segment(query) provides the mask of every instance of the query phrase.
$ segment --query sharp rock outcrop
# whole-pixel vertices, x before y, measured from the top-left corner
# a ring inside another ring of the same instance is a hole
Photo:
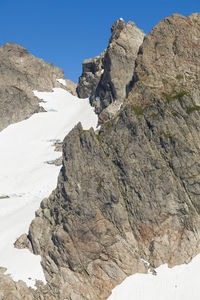
[[[114,23],[111,29],[112,34],[110,39],[108,48],[99,56],[92,59],[85,60],[83,63],[83,72],[78,84],[77,89],[78,96],[81,98],[90,97],[91,104],[95,107],[97,113],[100,114],[100,123],[114,115],[127,96],[132,84],[135,62],[139,48],[145,35],[140,29],[138,29],[134,23],[130,21],[126,24],[125,24],[124,20],[120,19]]]

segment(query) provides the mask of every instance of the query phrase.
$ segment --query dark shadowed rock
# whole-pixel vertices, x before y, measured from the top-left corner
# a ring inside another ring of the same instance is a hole
[[[77,93],[80,98],[85,98],[90,97],[90,96],[95,94],[96,89],[99,83],[101,77],[104,71],[103,60],[105,54],[105,50],[103,53],[98,56],[94,58],[84,60],[82,64],[82,74],[79,78],[79,82],[77,86]]]
[[[82,75],[79,79],[77,90],[78,96],[82,98],[90,97],[92,105],[95,106],[96,112],[99,114],[112,103],[115,103],[110,106],[106,113],[109,115],[113,115],[118,109],[121,103],[123,102],[127,95],[131,86],[133,77],[136,56],[145,34],[139,29],[138,29],[134,23],[129,21],[126,25],[122,18],[114,23],[111,29],[112,35],[110,39],[108,48],[99,56],[92,59],[89,59],[83,62],[83,71]]]

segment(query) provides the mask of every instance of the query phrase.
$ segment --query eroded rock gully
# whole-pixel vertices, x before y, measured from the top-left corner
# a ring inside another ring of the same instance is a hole
[[[120,109],[111,120],[105,122],[97,133],[92,129],[84,131],[80,123],[67,135],[63,143],[63,165],[59,175],[57,187],[48,199],[44,199],[30,227],[28,238],[31,243],[33,252],[41,255],[43,267],[48,284],[49,292],[57,299],[86,300],[106,299],[113,288],[129,275],[138,272],[147,272],[148,267],[143,260],[148,261],[152,269],[166,262],[171,266],[189,262],[200,250],[200,121],[200,77],[199,70],[200,42],[200,14],[194,14],[187,18],[177,14],[163,20],[146,36],[137,56],[132,89]]]

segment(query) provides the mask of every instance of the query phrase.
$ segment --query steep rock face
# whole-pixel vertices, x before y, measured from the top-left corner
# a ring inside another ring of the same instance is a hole
[[[96,112],[99,114],[112,103],[115,102],[109,109],[102,114],[101,118],[106,116],[104,114],[113,115],[117,110],[126,97],[129,91],[132,82],[135,64],[135,60],[140,46],[144,37],[144,33],[139,29],[138,29],[134,23],[129,21],[126,25],[122,18],[114,23],[111,29],[112,35],[110,39],[108,48],[100,56],[87,60],[83,62],[83,73],[79,80],[77,90],[79,97],[90,97],[92,105],[95,106]]]
[[[148,36],[146,36],[137,56],[136,65],[137,65],[134,76],[134,87],[128,98],[131,99],[138,105],[150,104],[158,95],[163,97],[168,101],[175,96],[180,93],[186,94],[191,92],[194,93],[196,89],[199,89],[200,64],[199,55],[200,51],[199,34],[199,14],[194,14],[187,18],[177,14],[163,20],[156,26],[153,29]]]
[[[99,55],[99,56],[89,59],[84,60],[82,64],[82,74],[79,78],[79,81],[77,87],[77,91],[78,97],[83,98],[87,98],[94,94],[95,94],[95,92],[101,77],[104,71],[103,63],[103,59],[105,54],[105,50],[104,52]]]
[[[17,122],[29,117],[32,114],[41,110],[38,104],[38,100],[34,95],[32,91],[34,90],[45,91],[49,91],[54,87],[60,87],[61,85],[55,80],[59,78],[64,78],[63,71],[52,64],[47,64],[41,59],[36,58],[29,53],[24,47],[13,43],[8,43],[0,47],[0,113],[1,117],[0,126],[0,130],[15,122]]]
[[[63,165],[59,176],[57,188],[48,199],[44,199],[30,227],[28,238],[31,242],[33,252],[42,256],[42,263],[48,283],[57,294],[57,299],[86,299],[91,300],[107,298],[112,288],[130,274],[147,271],[148,267],[142,259],[149,261],[151,270],[164,262],[172,266],[190,261],[200,250],[200,122],[200,84],[199,63],[200,14],[195,14],[187,18],[179,15],[174,15],[160,22],[145,39],[137,57],[133,87],[127,99],[112,120],[103,124],[99,132],[83,130],[81,124],[77,125],[63,141]]]

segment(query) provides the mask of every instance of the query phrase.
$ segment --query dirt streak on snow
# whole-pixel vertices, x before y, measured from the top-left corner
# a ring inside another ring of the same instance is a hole
[[[97,117],[89,103],[88,99],[79,99],[62,89],[56,88],[51,92],[34,92],[37,97],[43,101],[40,105],[44,107],[48,112],[35,114],[27,120],[11,125],[5,129],[0,134],[0,242],[0,265],[8,269],[7,273],[11,274],[14,280],[24,280],[28,285],[34,286],[35,279],[46,281],[40,263],[40,256],[36,256],[32,254],[27,250],[19,250],[14,248],[13,244],[18,237],[23,233],[27,232],[35,211],[39,208],[39,204],[44,197],[48,197],[57,184],[57,179],[60,168],[46,163],[56,159],[62,154],[54,151],[54,143],[57,139],[62,141],[65,136],[78,122],[82,122],[84,129],[95,128],[97,124]],[[3,197],[8,196],[8,198]]]

